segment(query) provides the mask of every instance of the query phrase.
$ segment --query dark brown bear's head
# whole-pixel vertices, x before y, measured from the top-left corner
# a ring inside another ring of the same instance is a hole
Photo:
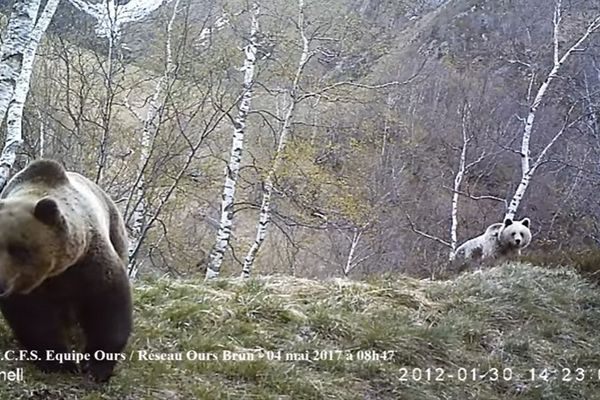
[[[27,294],[40,285],[44,280],[65,270],[73,259],[73,255],[68,253],[67,248],[72,248],[68,242],[68,226],[57,202],[53,199],[48,197],[32,200],[25,197],[3,199],[0,203],[0,296],[4,297],[14,293]]]

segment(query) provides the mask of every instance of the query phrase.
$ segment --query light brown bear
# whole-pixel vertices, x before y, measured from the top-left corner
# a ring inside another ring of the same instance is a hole
[[[483,234],[467,241],[457,248],[456,255],[457,259],[480,261],[488,259],[493,259],[501,257],[508,258],[515,258],[521,255],[521,250],[528,246],[531,242],[530,221],[528,217],[520,221],[515,221],[508,218],[502,223],[496,223],[489,226]]]
[[[122,217],[112,200],[95,184],[79,174],[66,171],[59,163],[49,160],[39,160],[31,163],[9,181],[0,196],[0,309],[16,338],[24,348],[37,356],[36,364],[44,371],[78,371],[78,365],[73,362],[58,363],[48,356],[53,353],[67,353],[73,349],[66,333],[73,326],[80,326],[85,342],[84,354],[89,360],[82,366],[96,381],[107,381],[112,374],[117,356],[126,346],[132,327],[132,305],[130,284],[126,273],[127,253],[126,231]]]

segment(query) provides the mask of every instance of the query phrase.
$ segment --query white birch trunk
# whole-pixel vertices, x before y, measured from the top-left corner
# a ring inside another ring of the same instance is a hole
[[[175,68],[171,43],[173,28],[180,0],[176,0],[167,27],[165,67],[165,71],[157,83],[145,116],[140,143],[140,156],[138,163],[137,180],[133,191],[128,200],[127,210],[133,199],[137,200],[130,218],[129,259],[128,271],[131,278],[135,278],[141,266],[139,262],[136,262],[135,257],[145,231],[146,220],[148,215],[148,203],[146,199],[146,182],[144,175],[153,149],[157,131],[160,121],[160,113],[165,104],[166,97],[164,93],[165,86],[169,84]]]
[[[357,253],[358,246],[363,234],[371,223],[368,223],[360,227],[353,227],[353,233],[351,238],[348,236],[350,243],[350,247],[346,262],[343,268],[343,273],[346,277],[357,267],[365,261],[377,253],[375,251],[364,253],[361,255]]]
[[[129,246],[130,268],[130,276],[134,277],[137,273],[138,268],[134,268],[133,259],[134,253],[137,248],[142,234],[145,221],[148,212],[147,207],[147,202],[145,198],[146,188],[144,173],[149,160],[160,121],[157,124],[157,119],[160,119],[159,112],[163,108],[165,103],[164,88],[171,79],[174,69],[171,44],[172,30],[180,0],[176,0],[174,5],[173,12],[167,26],[165,71],[157,83],[154,93],[150,101],[143,124],[143,128],[140,140],[140,157],[138,161],[138,178],[133,192],[129,199],[128,204],[134,198],[138,200],[131,215],[131,228]]]
[[[470,115],[470,106],[465,106],[462,112],[462,136],[463,142],[459,162],[459,166],[454,180],[453,193],[451,205],[451,216],[450,241],[448,244],[450,248],[449,257],[449,261],[452,262],[456,256],[456,250],[458,246],[457,236],[458,222],[458,211],[459,197],[461,193],[461,187],[464,177],[470,170],[472,168],[481,162],[487,154],[483,151],[477,159],[467,164],[467,150],[472,138],[467,131],[467,119]],[[477,198],[471,197],[475,199],[480,199],[484,197]],[[493,197],[485,196],[489,198]]]
[[[241,98],[238,114],[234,122],[234,127],[230,158],[225,170],[225,181],[222,195],[220,225],[218,231],[215,245],[211,253],[206,275],[207,279],[218,277],[225,252],[229,244],[233,219],[233,209],[236,187],[243,151],[246,120],[250,109],[252,97],[252,90],[254,82],[254,75],[258,45],[258,37],[259,27],[258,23],[259,7],[254,3],[250,35],[250,42],[244,49],[245,59],[243,68],[244,74],[243,94]]]
[[[153,208],[152,214],[148,215],[147,222],[143,225],[143,229],[140,238],[137,242],[137,246],[133,253],[134,257],[129,266],[134,270],[130,270],[130,277],[134,277],[137,273],[138,269],[135,256],[141,247],[148,231],[153,225],[160,215],[163,209],[168,202],[171,196],[175,191],[184,175],[195,158],[201,146],[208,135],[216,130],[217,126],[219,126],[237,102],[228,109],[223,111],[213,119],[211,125],[206,127],[196,142],[191,147],[179,171],[168,188],[163,193],[159,198],[158,202]]]
[[[21,146],[23,141],[22,134],[22,119],[24,106],[30,87],[30,81],[37,49],[42,37],[49,25],[60,1],[61,0],[48,0],[35,26],[31,31],[29,41],[23,53],[23,59],[21,71],[15,86],[12,100],[9,105],[7,116],[7,129],[5,145],[0,156],[0,188],[4,187],[15,161],[17,152]]]
[[[460,157],[458,170],[455,177],[451,207],[451,222],[450,237],[451,235],[450,246],[449,261],[453,261],[456,255],[457,241],[458,215],[459,192],[466,169],[467,148],[470,141],[466,131],[464,110],[463,114],[462,129],[463,144]]]
[[[4,120],[9,104],[13,98],[17,84],[22,70],[28,43],[36,20],[40,4],[40,0],[17,0],[14,4],[6,30],[6,34],[0,52],[0,127]],[[15,156],[16,150],[20,141],[7,135],[6,145],[0,158],[0,165],[8,165],[8,168],[1,168],[0,175],[0,188],[4,186],[8,178],[9,171]]]
[[[540,153],[531,167],[527,172],[522,178],[515,192],[513,199],[510,204],[513,205],[513,201],[518,206],[526,191],[535,172],[545,159],[546,154],[549,150],[554,144],[564,133],[572,124],[565,124],[561,129],[544,148]],[[516,207],[515,206],[514,211],[510,212],[511,210],[509,205],[509,213],[506,214],[505,218],[509,218],[513,219],[516,211]]]
[[[349,252],[343,272],[345,277],[351,272],[355,265],[354,262],[354,256],[359,242],[362,235],[362,232],[355,228],[354,231]]]
[[[303,44],[303,48],[296,73],[293,81],[290,95],[291,101],[284,119],[278,140],[278,144],[272,165],[265,179],[258,224],[255,239],[245,258],[241,276],[245,278],[249,277],[257,255],[266,237],[268,225],[270,220],[270,209],[275,175],[283,159],[283,153],[285,148],[296,106],[299,99],[298,93],[299,87],[299,81],[305,66],[310,59],[309,42],[304,31],[304,4],[303,0],[299,0],[299,19],[298,24]]]
[[[600,16],[596,17],[588,26],[583,35],[578,39],[576,43],[569,48],[561,58],[559,55],[559,45],[558,41],[561,18],[561,1],[557,0],[555,10],[553,22],[554,27],[553,40],[554,54],[553,61],[553,67],[542,84],[539,88],[529,111],[525,124],[522,138],[521,149],[521,166],[522,178],[512,198],[506,213],[505,218],[513,219],[517,211],[521,201],[528,187],[537,166],[532,167],[530,164],[530,143],[532,130],[537,111],[544,97],[549,86],[557,77],[562,65],[566,62],[573,52],[579,50],[581,45],[589,38],[589,36],[600,28]]]

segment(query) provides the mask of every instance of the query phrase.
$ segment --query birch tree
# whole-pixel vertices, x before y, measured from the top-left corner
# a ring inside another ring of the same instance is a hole
[[[99,3],[89,3],[84,0],[69,0],[76,8],[94,18],[96,22],[96,34],[107,39],[107,54],[105,76],[105,87],[106,91],[104,107],[102,111],[102,133],[99,145],[97,163],[97,170],[95,180],[98,184],[102,178],[108,161],[108,145],[110,137],[110,125],[113,113],[114,87],[114,56],[121,34],[123,24],[142,20],[162,5],[165,0],[134,0],[122,5],[118,0],[104,0]]]
[[[266,237],[267,231],[271,216],[270,210],[274,184],[275,175],[279,168],[283,160],[284,152],[295,113],[296,106],[303,97],[298,95],[300,87],[299,82],[306,65],[312,56],[309,46],[309,40],[306,34],[305,29],[304,0],[299,0],[298,4],[299,8],[298,19],[297,25],[302,42],[302,50],[294,77],[292,83],[291,88],[288,93],[290,101],[279,132],[277,146],[273,160],[265,178],[259,215],[259,220],[256,229],[256,235],[253,243],[248,251],[244,260],[242,271],[242,277],[247,278],[249,277],[257,255]]]
[[[424,64],[422,64],[417,72],[405,81],[393,81],[375,85],[360,83],[350,80],[338,81],[329,85],[320,86],[316,90],[308,91],[300,86],[300,82],[306,66],[315,53],[311,48],[311,43],[315,40],[332,40],[328,38],[319,37],[320,29],[324,27],[317,22],[306,21],[304,0],[298,0],[298,14],[295,25],[300,37],[301,51],[295,72],[292,76],[291,81],[288,85],[289,89],[276,92],[287,97],[287,104],[284,108],[283,115],[280,119],[280,127],[276,135],[276,148],[263,182],[258,222],[254,239],[244,259],[241,276],[245,278],[249,277],[258,253],[266,237],[271,218],[271,207],[276,175],[282,165],[287,142],[289,138],[297,107],[303,101],[312,98],[324,98],[335,103],[335,98],[327,94],[339,89],[350,88],[374,90],[409,84],[418,76]],[[307,26],[313,27],[313,33],[309,36],[307,32]]]
[[[210,255],[210,260],[206,274],[207,280],[219,275],[224,254],[229,244],[233,221],[233,211],[236,187],[242,158],[244,143],[244,137],[247,117],[250,110],[253,92],[252,91],[255,79],[255,68],[257,55],[259,27],[258,21],[259,13],[259,5],[254,3],[252,12],[249,42],[244,48],[245,59],[242,69],[244,73],[243,91],[237,115],[235,119],[229,161],[225,168],[225,179],[220,210],[220,223],[216,238],[216,242]]]
[[[483,157],[485,157],[485,152],[476,160],[468,164],[467,163],[467,151],[469,144],[473,139],[473,136],[467,132],[467,121],[469,112],[469,107],[465,105],[462,112],[462,146],[459,161],[459,165],[454,180],[453,191],[451,205],[450,247],[450,251],[448,257],[449,261],[453,261],[456,255],[456,251],[458,244],[457,238],[458,222],[458,208],[461,185],[465,175],[470,169],[482,161]]]
[[[369,221],[363,225],[352,227],[351,231],[352,235],[347,234],[345,235],[350,244],[347,257],[342,269],[343,274],[346,278],[357,267],[376,254],[376,252],[370,249],[359,250],[360,243],[363,238],[363,235],[373,226],[373,221]]]
[[[140,240],[147,213],[146,185],[145,172],[150,159],[162,113],[168,93],[166,89],[174,78],[175,66],[172,53],[172,34],[173,26],[178,10],[180,0],[175,0],[172,14],[167,25],[165,51],[165,70],[156,85],[145,116],[142,120],[143,126],[140,139],[140,153],[137,168],[137,178],[127,202],[125,213],[126,217],[133,203],[133,210],[127,219],[130,227],[130,234],[129,249],[130,263],[129,268],[130,276],[135,277],[139,267],[134,263],[133,256]]]
[[[522,136],[520,153],[521,161],[521,179],[510,202],[506,213],[505,218],[513,219],[524,196],[532,178],[537,169],[545,159],[546,154],[549,150],[565,131],[565,126],[560,130],[543,149],[537,157],[533,160],[531,155],[530,144],[534,123],[540,106],[544,100],[549,86],[558,78],[563,66],[571,56],[574,53],[582,50],[581,46],[588,40],[591,35],[600,29],[600,15],[596,16],[587,26],[585,31],[576,41],[562,56],[560,55],[559,38],[561,33],[562,11],[562,7],[561,0],[557,0],[555,6],[553,21],[553,65],[550,71],[538,89],[531,105],[525,122]]]
[[[504,199],[491,195],[474,195],[462,189],[464,178],[469,176],[473,169],[479,165],[486,159],[494,155],[482,150],[477,158],[471,161],[469,156],[471,144],[477,137],[469,125],[472,120],[471,104],[469,100],[465,100],[464,105],[459,110],[457,114],[461,116],[460,128],[461,134],[461,146],[451,146],[459,152],[458,163],[454,174],[453,183],[451,187],[443,186],[452,192],[450,207],[450,224],[448,232],[449,240],[439,237],[427,232],[420,230],[407,214],[408,221],[411,228],[414,233],[443,245],[449,249],[447,255],[447,260],[451,263],[456,257],[456,250],[458,246],[459,208],[459,201],[462,196],[472,200],[490,200],[500,202],[507,203]]]
[[[182,165],[178,170],[165,191],[159,195],[155,204],[152,205],[153,212],[147,212],[145,223],[143,224],[139,238],[135,243],[135,248],[131,249],[129,269],[130,276],[134,277],[138,270],[137,265],[137,255],[146,237],[148,231],[157,220],[173,194],[178,187],[185,174],[197,155],[202,145],[209,135],[213,133],[239,101],[237,98],[234,102],[223,109],[213,110],[212,114],[207,112],[208,115],[204,117],[204,127],[200,132],[196,132],[197,136],[197,140],[193,141],[188,135],[187,130],[190,126],[183,127],[180,133],[184,138],[189,147]],[[207,93],[205,98],[200,100],[199,105],[194,111],[192,119],[203,111],[211,94]]]
[[[22,72],[28,45],[40,6],[40,0],[16,0],[13,7],[5,33],[4,41],[0,50],[0,127],[5,118],[7,110],[16,90],[17,83],[21,81],[20,77]],[[7,137],[6,144],[0,157],[0,189],[6,182],[13,162],[16,155],[16,151],[21,141],[18,137],[11,137],[12,130]]]
[[[360,241],[363,232],[358,229],[354,229],[352,237],[350,241],[350,247],[346,261],[343,270],[344,276],[348,276],[349,274],[358,264],[355,260],[356,249]]]
[[[23,59],[21,71],[17,80],[12,100],[9,105],[7,116],[7,132],[5,145],[0,156],[0,189],[4,186],[16,159],[16,154],[23,142],[22,129],[22,120],[24,107],[30,87],[30,81],[37,49],[44,33],[47,29],[59,4],[60,0],[48,0],[45,6],[29,36],[29,41],[23,52]]]

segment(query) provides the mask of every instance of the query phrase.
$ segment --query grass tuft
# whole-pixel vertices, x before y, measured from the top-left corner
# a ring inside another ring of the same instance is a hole
[[[4,369],[25,367],[25,382],[2,384],[0,388],[0,399],[230,399],[460,399],[593,399],[600,386],[600,294],[597,287],[569,268],[542,268],[527,264],[508,264],[491,269],[462,275],[453,280],[443,281],[416,280],[400,276],[365,282],[342,280],[315,281],[278,276],[262,277],[249,280],[223,279],[208,283],[198,280],[176,281],[163,278],[138,282],[135,288],[135,333],[127,349],[128,360],[119,364],[116,375],[108,385],[94,385],[84,377],[41,373],[25,362],[3,361]],[[587,376],[580,382],[567,382],[563,368],[584,368]],[[6,350],[17,348],[7,327],[0,323],[0,343]],[[155,354],[179,355],[182,359],[144,360],[137,355],[143,351]],[[502,373],[511,375],[509,379],[502,379]],[[501,376],[494,380],[494,370]],[[537,376],[531,380],[532,368]]]

